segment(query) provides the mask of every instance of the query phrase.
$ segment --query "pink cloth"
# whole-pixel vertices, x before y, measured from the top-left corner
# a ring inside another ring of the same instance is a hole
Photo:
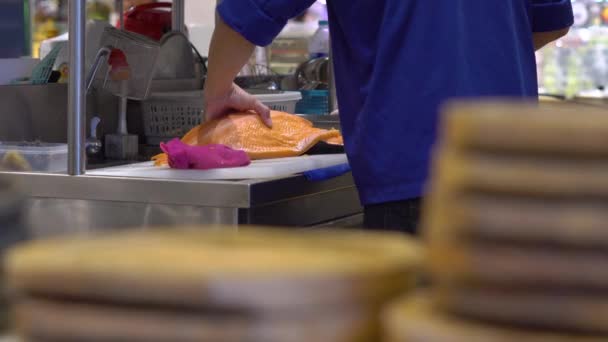
[[[224,145],[189,146],[178,139],[174,139],[167,143],[161,143],[160,148],[167,154],[169,166],[175,169],[192,169],[205,170],[221,168],[241,167],[249,165],[251,161],[247,154],[243,151],[236,150]]]

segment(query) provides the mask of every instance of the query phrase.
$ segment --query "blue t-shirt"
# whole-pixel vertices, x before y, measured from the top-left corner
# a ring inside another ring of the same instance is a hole
[[[448,99],[486,96],[537,97],[537,79],[532,32],[552,31],[568,27],[573,23],[571,0],[328,0],[329,17],[342,128],[347,152],[362,202],[366,205],[414,198],[423,195],[429,168],[431,150],[436,138],[439,106]],[[296,16],[312,4],[315,0],[223,0],[217,10],[226,23],[256,45],[268,45],[284,26],[289,18]]]

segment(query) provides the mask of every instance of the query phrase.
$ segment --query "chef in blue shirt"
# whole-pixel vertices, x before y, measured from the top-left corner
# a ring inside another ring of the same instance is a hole
[[[574,21],[570,0],[327,0],[340,115],[346,150],[361,200],[365,208],[365,226],[371,229],[389,229],[415,233],[429,168],[431,147],[435,141],[438,123],[438,108],[446,99],[491,96],[537,98],[537,78],[534,51],[565,34]],[[217,7],[217,23],[210,48],[208,76],[205,89],[206,118],[214,118],[235,110],[254,110],[271,126],[269,109],[234,84],[233,79],[247,62],[255,47],[269,45],[290,19],[305,11],[315,0],[223,0]]]

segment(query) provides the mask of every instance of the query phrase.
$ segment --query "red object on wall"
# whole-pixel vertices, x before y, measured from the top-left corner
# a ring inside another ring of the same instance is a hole
[[[171,12],[172,4],[164,2],[153,3],[136,6],[130,9],[124,13],[124,20],[125,30],[137,33],[148,37],[155,40],[159,41],[165,33],[171,31],[172,27],[172,16]]]

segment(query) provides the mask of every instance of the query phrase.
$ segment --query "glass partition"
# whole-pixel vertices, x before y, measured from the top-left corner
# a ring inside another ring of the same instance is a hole
[[[608,85],[608,0],[573,0],[573,5],[575,16],[575,23],[567,36],[544,48],[537,53],[538,64],[539,84],[541,94],[562,95],[569,97],[583,96],[604,97],[605,89]]]

